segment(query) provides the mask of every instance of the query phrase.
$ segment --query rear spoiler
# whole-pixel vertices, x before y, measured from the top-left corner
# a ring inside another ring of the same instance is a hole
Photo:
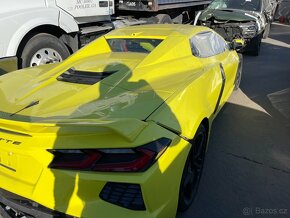
[[[34,134],[47,134],[68,135],[75,134],[80,135],[84,135],[102,133],[116,133],[124,138],[129,141],[133,141],[148,124],[146,122],[136,119],[131,118],[125,119],[119,119],[114,119],[107,120],[87,119],[79,119],[57,120],[51,120],[43,122],[34,123],[15,121],[10,120],[0,119],[0,133],[3,132],[18,135],[22,135],[30,137]]]

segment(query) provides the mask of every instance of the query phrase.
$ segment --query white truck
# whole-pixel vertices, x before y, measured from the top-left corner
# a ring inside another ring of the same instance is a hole
[[[16,67],[21,68],[62,61],[64,59],[81,47],[99,36],[111,30],[122,26],[146,23],[170,23],[173,21],[177,23],[182,23],[190,21],[194,16],[194,11],[200,10],[211,1],[191,0],[9,0],[2,0],[0,11],[0,75]]]

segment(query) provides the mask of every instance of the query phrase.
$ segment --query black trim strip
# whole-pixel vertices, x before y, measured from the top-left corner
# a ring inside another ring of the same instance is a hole
[[[22,111],[31,107],[39,104],[39,100],[35,101],[34,101],[30,103],[30,104],[23,108],[10,115],[11,116],[13,116]]]
[[[238,75],[240,70],[242,71],[243,63],[243,58],[242,54],[239,53],[238,55],[239,57],[239,62],[236,75],[234,82],[235,87],[238,79],[238,78],[242,76],[242,72],[240,72],[240,75]]]
[[[17,171],[13,168],[12,168],[0,163],[0,167],[1,166],[5,168],[14,172],[15,172]]]
[[[218,99],[215,107],[214,114],[217,112],[222,96],[224,90],[226,78],[224,69],[221,63],[220,65],[222,80],[222,85]]]
[[[155,122],[156,124],[173,133],[177,135],[181,138],[185,140],[186,141],[190,142],[190,139],[186,138],[185,136],[181,135],[181,132],[167,126],[162,124],[163,123]]]
[[[163,123],[156,122],[156,124],[166,129],[171,132],[172,132],[177,135],[180,135],[181,133],[182,132],[173,129],[169,127],[162,124]]]

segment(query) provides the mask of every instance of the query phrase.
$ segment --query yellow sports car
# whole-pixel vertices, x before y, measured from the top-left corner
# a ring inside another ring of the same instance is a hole
[[[242,61],[234,49],[238,43],[226,43],[223,38],[208,28],[185,25],[147,25],[119,29],[97,39],[61,63],[26,69],[9,73],[0,77],[0,213],[14,217],[82,217],[105,218],[128,218],[175,217],[177,210],[184,211],[190,206],[196,194],[201,175],[208,138],[213,119],[234,90],[239,86],[242,69]]]

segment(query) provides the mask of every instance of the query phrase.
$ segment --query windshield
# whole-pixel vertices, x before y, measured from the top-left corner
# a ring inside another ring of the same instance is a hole
[[[208,7],[208,8],[213,9],[236,9],[252,11],[260,11],[261,7],[261,0],[214,0]]]
[[[124,38],[115,38],[113,39],[107,39],[107,41],[110,47],[113,52],[134,52],[145,53],[149,53],[155,49],[162,41],[161,39],[148,39]]]

